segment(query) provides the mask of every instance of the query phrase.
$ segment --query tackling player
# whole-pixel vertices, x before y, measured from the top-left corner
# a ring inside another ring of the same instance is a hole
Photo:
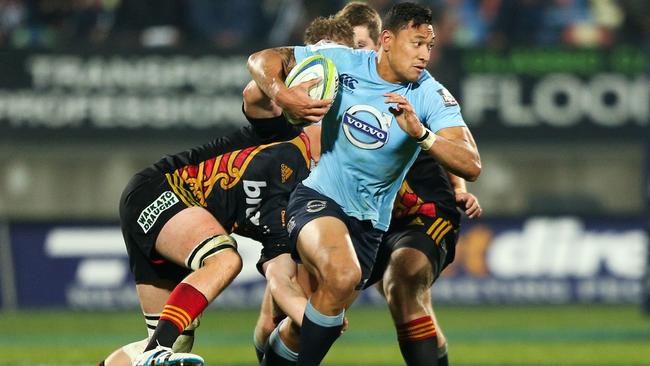
[[[310,100],[304,91],[284,86],[282,81],[295,62],[315,53],[322,54],[335,62],[343,80],[341,92],[323,121],[322,152],[320,163],[311,174],[292,194],[287,210],[290,219],[287,226],[296,252],[319,285],[306,306],[300,337],[301,350],[297,365],[318,365],[340,333],[346,307],[350,305],[368,277],[383,233],[388,228],[391,206],[406,172],[415,159],[418,146],[427,151],[449,170],[469,180],[474,180],[480,172],[480,160],[474,141],[457,109],[445,107],[445,89],[425,71],[434,36],[432,31],[430,10],[409,2],[394,6],[389,13],[380,40],[380,53],[354,51],[344,47],[305,47],[269,49],[256,53],[249,58],[249,69],[256,83],[277,104],[295,118],[313,122],[320,120],[329,109],[317,101]]]
[[[242,265],[235,240],[228,233],[236,232],[264,243],[261,263],[288,251],[284,213],[290,190],[308,174],[311,162],[308,137],[298,129],[283,123],[284,128],[269,128],[270,123],[252,124],[235,133],[179,154],[166,157],[135,175],[127,185],[120,200],[120,220],[138,295],[149,333],[148,339],[130,344],[115,351],[99,365],[166,365],[203,366],[203,358],[190,353],[199,315],[239,273]]]

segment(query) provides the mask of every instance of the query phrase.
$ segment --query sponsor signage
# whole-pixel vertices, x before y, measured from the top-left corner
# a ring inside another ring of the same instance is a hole
[[[643,294],[643,277],[649,252],[647,235],[643,227],[643,219],[582,219],[573,217],[551,218],[541,218],[481,220],[463,223],[455,261],[445,269],[432,288],[433,304],[555,304],[584,303],[641,303]],[[384,302],[375,289],[368,289],[362,293],[358,302],[380,304]]]
[[[34,138],[56,131],[62,135],[71,137],[108,136],[123,137],[162,137],[171,131],[197,137],[207,129],[226,129],[243,124],[241,91],[250,78],[246,68],[247,52],[224,54],[209,54],[188,50],[164,51],[68,51],[61,53],[21,50],[1,50],[0,55],[6,72],[0,83],[0,136]],[[622,46],[611,50],[515,49],[508,50],[456,49],[445,50],[444,56],[431,70],[433,75],[448,88],[439,90],[447,105],[453,105],[459,100],[465,119],[477,137],[499,139],[516,137],[529,139],[555,137],[571,138],[608,137],[615,128],[617,138],[639,139],[650,118],[650,80],[646,73],[650,62],[640,49]],[[352,129],[368,136],[354,136],[372,149],[386,141],[384,122],[378,115],[379,125],[361,124],[351,111],[344,121],[347,135]],[[340,76],[342,90],[353,93],[357,79],[346,74]]]
[[[433,287],[434,303],[472,304],[501,303],[640,303],[643,298],[643,278],[649,254],[648,237],[643,226],[644,219],[585,219],[565,217],[561,218],[495,219],[463,224],[455,262],[446,269]],[[16,223],[10,227],[19,308],[53,306],[89,309],[136,308],[138,303],[120,230],[115,224],[103,225]],[[249,307],[259,305],[266,283],[255,267],[261,248],[260,244],[246,238],[236,237],[244,263],[244,270],[214,303],[218,306]],[[375,289],[368,289],[361,294],[358,303],[383,303]]]
[[[12,50],[2,50],[0,54],[7,76],[0,79],[0,129],[5,130],[1,135],[30,136],[37,132],[46,133],[55,130],[67,136],[86,137],[100,134],[127,137],[142,131],[141,136],[171,131],[183,131],[198,136],[200,131],[216,127],[222,128],[242,123],[241,102],[241,91],[250,77],[246,69],[246,55],[199,54],[188,51],[176,54],[138,51],[126,52],[92,52],[86,51],[58,53]]]
[[[642,298],[642,279],[644,275],[648,253],[648,238],[640,219],[630,220],[584,220],[567,216],[566,218],[535,218],[519,221],[487,221],[461,227],[462,236],[459,243],[455,262],[445,270],[433,289],[434,302],[467,303],[639,303]]]
[[[134,308],[138,307],[138,301],[120,228],[113,224],[97,225],[30,223],[21,223],[11,225],[11,241],[13,253],[18,303],[18,307],[67,307],[83,309],[99,309]],[[236,306],[244,306],[253,302],[260,303],[264,290],[264,280],[253,265],[258,261],[261,244],[235,235],[239,245],[239,253],[247,264],[233,284],[232,288],[218,300],[217,304]]]
[[[347,110],[343,116],[342,127],[346,137],[352,144],[362,149],[374,150],[380,148],[385,145],[388,140],[389,131],[393,118],[390,114],[381,112],[372,106],[368,105],[354,105]],[[369,115],[369,121],[367,122],[359,118],[355,117],[356,113]]]
[[[169,191],[165,191],[153,202],[142,211],[139,216],[137,220],[139,226],[141,227],[145,234],[148,232],[155,223],[160,214],[180,201],[178,198],[173,192]]]
[[[56,225],[35,223],[13,224],[11,230],[11,240],[15,265],[18,306],[23,307],[54,306],[65,306],[75,308],[109,308],[129,307],[138,303],[120,230],[113,225],[100,226]]]
[[[580,138],[610,136],[612,130],[616,129],[617,137],[640,138],[640,133],[650,120],[650,80],[646,74],[650,61],[639,48],[620,47],[609,53],[601,50],[517,49],[503,51],[487,50],[471,50],[457,51],[458,62],[452,77],[442,76],[450,81],[448,85],[460,99],[464,117],[477,136],[500,138],[525,137],[533,135],[571,138],[572,134],[579,132]]]

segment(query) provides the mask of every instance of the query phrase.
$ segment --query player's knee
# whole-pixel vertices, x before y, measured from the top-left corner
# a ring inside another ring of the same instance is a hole
[[[404,287],[414,290],[421,288],[429,288],[433,278],[433,270],[431,264],[425,255],[420,253],[416,254],[412,251],[410,252],[396,251],[393,255],[387,269],[388,277],[388,281],[392,282],[392,286]]]
[[[404,290],[404,289],[399,287],[396,282],[387,280],[384,281],[383,294],[385,299],[389,306],[398,305],[403,300],[408,298],[409,296]]]
[[[214,236],[205,240],[194,248],[185,261],[186,266],[194,271],[207,265],[215,265],[219,267],[220,272],[228,275],[233,278],[240,272],[243,266],[242,260],[237,251],[237,244],[234,238],[226,234]]]
[[[427,274],[426,269],[414,270],[408,268],[403,271],[392,271],[389,275],[384,278],[384,296],[388,304],[392,306],[403,306],[408,303],[420,300],[422,293],[428,293],[430,286],[429,280],[431,276]]]
[[[394,274],[392,282],[394,282],[401,286],[412,288],[427,287],[431,280],[432,276],[430,268],[412,266],[414,267],[408,267],[396,268],[393,272]]]
[[[331,266],[327,266],[323,274],[322,284],[325,289],[338,299],[343,299],[347,298],[352,294],[359,283],[362,275],[361,270],[358,265],[346,266],[337,266],[333,265]]]
[[[209,264],[206,265],[206,268],[214,268],[214,273],[218,273],[220,278],[222,278],[229,282],[233,280],[241,271],[243,267],[243,263],[238,253],[232,250],[227,250],[212,258],[209,260]]]
[[[233,278],[238,275],[241,271],[243,267],[243,262],[240,256],[237,251],[231,250],[227,250],[222,253],[220,259],[219,257],[220,266],[224,267],[229,274],[230,272]]]

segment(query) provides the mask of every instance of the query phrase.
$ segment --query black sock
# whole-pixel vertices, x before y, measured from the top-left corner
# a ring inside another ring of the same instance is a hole
[[[297,362],[288,360],[282,357],[275,352],[272,347],[268,347],[263,355],[264,356],[260,366],[295,366]]]
[[[160,319],[158,324],[145,350],[148,351],[157,347],[158,345],[171,348],[173,344],[176,340],[180,334],[177,326],[172,322],[165,319]]]
[[[264,357],[264,352],[257,348],[259,347],[255,346],[255,351],[257,359],[258,359],[258,363],[260,363],[261,364]]]
[[[449,366],[448,355],[446,354],[443,356],[438,358],[438,366]]]
[[[295,366],[298,357],[297,353],[286,346],[280,335],[280,329],[281,325],[278,325],[271,334],[268,339],[267,346],[264,352],[264,357],[260,365],[261,366]]]
[[[101,360],[103,361],[99,362],[97,366],[105,366],[105,360]]]
[[[449,366],[448,353],[448,344],[445,342],[442,346],[438,346],[436,353],[437,353],[438,359],[438,366]]]
[[[335,316],[327,316],[320,313],[308,302],[303,319],[300,335],[300,352],[297,365],[302,366],[315,366],[319,365],[335,341],[340,335],[343,323],[344,316],[344,312]],[[320,324],[318,324],[310,319],[310,317],[317,320]]]
[[[399,344],[401,352],[405,361],[408,366],[435,366],[440,365],[436,350],[437,350],[437,341],[436,337],[433,337],[415,341],[408,341],[400,342]]]
[[[399,344],[402,355],[405,361],[408,366],[434,366],[438,365],[438,358],[437,337],[435,325],[431,316],[424,316],[419,318],[412,320],[407,323],[396,326]]]

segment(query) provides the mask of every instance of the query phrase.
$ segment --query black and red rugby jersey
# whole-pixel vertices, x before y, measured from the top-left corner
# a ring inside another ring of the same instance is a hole
[[[456,209],[455,195],[445,169],[427,152],[421,152],[407,174],[404,181],[401,186],[397,196],[393,210],[393,219],[398,219],[406,216],[419,215],[417,214],[433,217],[440,216],[451,220],[455,227],[459,224],[460,215]]]
[[[214,140],[207,144],[196,147],[181,153],[165,157],[147,169],[154,174],[164,174],[171,188],[186,206],[203,206],[228,230],[261,241],[274,237],[286,236],[284,212],[290,193],[296,185],[309,175],[311,160],[308,138],[298,130],[289,127],[284,131],[277,130],[274,136],[265,133],[266,138],[261,138],[253,126],[247,126],[234,133]],[[274,142],[269,141],[288,138],[288,141]]]

